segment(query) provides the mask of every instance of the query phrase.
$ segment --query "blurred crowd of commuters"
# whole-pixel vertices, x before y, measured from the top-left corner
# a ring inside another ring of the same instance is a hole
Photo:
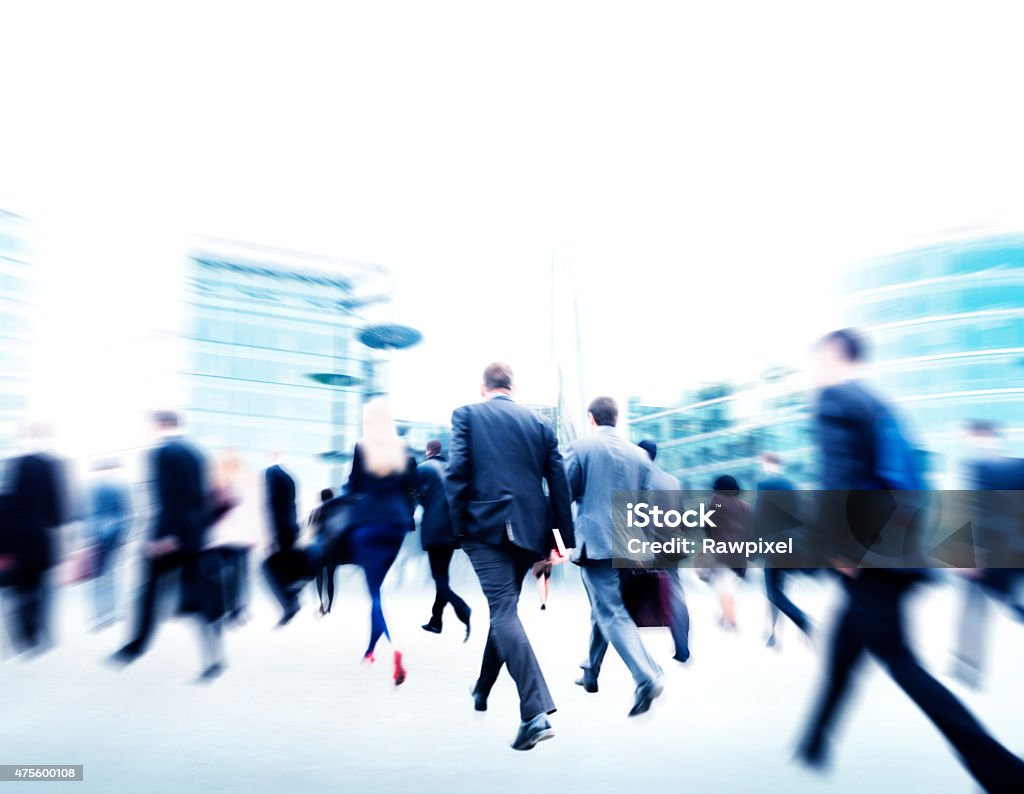
[[[354,447],[348,480],[321,491],[304,541],[295,481],[278,455],[263,473],[263,499],[245,499],[238,456],[224,453],[208,466],[204,455],[184,437],[178,414],[160,411],[152,417],[157,440],[148,463],[154,505],[141,552],[142,573],[128,640],[111,658],[125,666],[146,652],[159,625],[161,584],[174,579],[176,611],[197,618],[202,661],[200,679],[211,680],[225,672],[222,628],[247,622],[254,551],[266,549],[258,565],[281,609],[280,626],[298,614],[302,589],[315,580],[321,616],[333,608],[335,570],[341,564],[361,569],[370,601],[370,632],[363,660],[373,664],[381,640],[389,641],[394,684],[407,681],[406,659],[393,642],[382,599],[382,585],[416,523],[436,590],[423,630],[439,635],[448,605],[469,640],[473,610],[452,588],[448,569],[458,549],[467,555],[488,605],[489,622],[479,673],[471,690],[473,708],[486,712],[491,689],[505,668],[518,689],[521,715],[512,748],[525,751],[555,735],[549,717],[557,709],[518,613],[523,580],[535,578],[544,610],[553,567],[568,561],[577,564],[590,605],[590,639],[577,685],[597,694],[603,660],[610,647],[620,656],[636,683],[629,717],[646,713],[665,689],[662,667],[646,648],[639,628],[661,624],[672,632],[675,663],[690,660],[689,613],[678,566],[647,578],[613,566],[611,499],[615,490],[679,491],[679,481],[658,467],[655,442],[630,443],[617,431],[618,407],[611,397],[597,397],[589,406],[590,433],[561,448],[551,424],[514,400],[513,370],[499,361],[485,368],[480,401],[455,410],[448,454],[432,439],[419,462],[400,436],[387,402],[377,399],[365,405],[362,439]],[[9,462],[0,528],[0,584],[9,644],[18,653],[39,653],[54,644],[50,608],[60,526],[80,516],[83,542],[64,565],[66,582],[90,582],[96,629],[109,627],[120,617],[116,565],[137,511],[116,461],[95,465],[84,510],[70,511],[64,463],[46,448],[46,428],[34,425],[27,433],[33,449]],[[859,569],[838,564],[829,571],[841,584],[845,599],[826,642],[822,683],[796,756],[812,767],[826,764],[833,727],[864,658],[872,655],[942,733],[973,778],[988,791],[1024,791],[1024,768],[917,659],[907,639],[903,611],[907,594],[929,577],[921,570]],[[860,335],[849,329],[831,333],[814,345],[816,385],[815,424],[822,490],[923,490],[925,484],[900,417],[866,383],[860,370],[866,351]],[[1015,568],[964,569],[964,603],[955,632],[954,675],[975,686],[982,680],[985,621],[993,600],[1024,620]],[[761,458],[764,476],[747,500],[737,479],[724,472],[711,483],[720,509],[711,537],[726,541],[750,537],[769,503],[784,510],[795,493],[779,455],[767,451]],[[999,455],[997,426],[978,420],[966,428],[975,454],[966,466],[968,487],[979,490],[1024,490],[1024,462]],[[787,579],[825,572],[764,567],[763,583],[768,609],[766,644],[778,649],[780,614],[809,637],[821,631],[786,594]],[[746,562],[721,559],[697,568],[717,594],[721,629],[736,631],[735,588],[749,575]],[[653,579],[656,617],[647,613]]]

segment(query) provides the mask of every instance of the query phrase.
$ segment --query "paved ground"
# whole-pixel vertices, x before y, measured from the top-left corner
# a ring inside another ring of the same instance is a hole
[[[0,763],[84,763],[86,783],[74,790],[104,792],[292,792],[622,791],[636,785],[697,791],[800,791],[885,792],[912,785],[920,792],[967,792],[975,789],[934,729],[877,668],[870,669],[843,729],[833,771],[822,778],[789,763],[795,737],[819,675],[816,652],[789,628],[781,654],[762,647],[763,602],[756,586],[742,588],[739,635],[725,635],[716,628],[713,596],[703,584],[690,580],[694,660],[684,668],[671,661],[668,632],[648,629],[644,635],[668,674],[665,696],[645,718],[627,720],[632,687],[624,666],[610,653],[599,695],[588,695],[572,684],[588,635],[586,603],[571,579],[553,592],[549,610],[540,612],[532,589],[524,595],[524,619],[560,709],[552,718],[558,736],[529,753],[515,753],[507,747],[518,723],[512,681],[501,679],[485,715],[472,712],[468,689],[480,661],[487,611],[477,588],[461,586],[477,611],[475,636],[464,646],[456,623],[440,638],[420,631],[431,597],[426,591],[391,592],[385,607],[409,666],[408,682],[395,690],[383,648],[372,668],[359,663],[368,623],[366,599],[353,573],[342,574],[336,613],[319,620],[308,606],[285,630],[271,631],[272,607],[260,594],[250,625],[227,636],[230,670],[211,686],[190,682],[198,667],[194,628],[181,620],[165,623],[150,654],[122,673],[103,664],[124,636],[125,624],[100,634],[85,633],[85,594],[78,588],[62,592],[60,647],[39,659],[0,662]],[[1024,688],[1024,629],[1000,615],[991,639],[992,662],[984,691],[965,691],[942,676],[1013,750],[1024,750],[1024,722],[1019,718]],[[933,670],[945,673],[955,595],[948,587],[918,598],[913,612],[921,654]],[[793,592],[821,620],[837,595],[830,585],[806,582]]]

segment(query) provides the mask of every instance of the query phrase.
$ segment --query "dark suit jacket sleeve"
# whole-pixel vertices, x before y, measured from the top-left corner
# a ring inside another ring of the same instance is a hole
[[[567,448],[564,460],[567,482],[572,501],[578,501],[583,497],[585,488],[585,480],[581,458],[575,445],[571,443]]]
[[[347,493],[360,493],[362,485],[363,467],[361,447],[358,443],[354,446],[353,453],[353,457],[346,489]]]
[[[415,458],[411,454],[408,458],[404,478],[403,487],[407,502],[410,518],[414,515],[417,503],[418,490],[419,486],[418,477],[419,472]],[[416,528],[414,524],[410,528],[410,532]]]
[[[546,448],[544,477],[547,482],[552,513],[552,526],[558,528],[566,548],[574,548],[575,540],[571,507],[573,497],[566,474],[566,468],[558,448],[558,440],[551,427],[545,423],[544,429]],[[554,548],[554,539],[552,534],[550,547]]]
[[[469,413],[468,407],[464,406],[455,410],[452,417],[452,434],[449,449],[449,459],[444,483],[450,511],[452,527],[456,538],[466,535],[466,512],[470,495],[471,479],[471,447]]]
[[[429,488],[427,470],[428,464],[425,460],[424,463],[417,466],[416,475],[415,488],[413,494],[414,499],[419,505],[424,506],[425,495]]]
[[[50,527],[56,527],[65,523],[68,519],[68,494],[66,490],[64,466],[60,461],[51,458],[46,461],[45,470],[45,480],[47,492],[44,502],[46,525]]]

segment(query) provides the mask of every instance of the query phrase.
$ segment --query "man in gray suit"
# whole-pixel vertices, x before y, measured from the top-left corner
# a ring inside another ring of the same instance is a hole
[[[612,565],[612,495],[615,490],[645,490],[651,488],[652,465],[646,453],[617,434],[615,430],[618,414],[617,404],[611,397],[598,397],[591,402],[588,413],[592,434],[569,445],[566,455],[566,470],[572,497],[579,507],[575,521],[576,546],[571,559],[581,566],[582,577],[591,605],[592,632],[591,655],[583,666],[585,676],[578,682],[589,692],[597,691],[596,681],[604,649],[610,641],[636,681],[635,702],[628,716],[636,716],[647,711],[663,689],[662,672],[643,646],[637,627],[623,603],[618,570]]]

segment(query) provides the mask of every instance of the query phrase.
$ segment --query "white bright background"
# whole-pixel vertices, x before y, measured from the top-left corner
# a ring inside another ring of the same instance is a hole
[[[809,340],[835,323],[832,269],[865,256],[971,231],[1021,228],[1024,214],[1019,6],[1013,3],[643,3],[58,3],[5,4],[0,14],[0,204],[32,219],[43,280],[37,407],[66,418],[88,416],[119,394],[119,412],[134,406],[131,373],[95,379],[97,350],[175,323],[177,275],[189,234],[208,234],[380,263],[394,271],[394,319],[421,328],[427,341],[399,358],[392,381],[399,415],[444,420],[454,404],[474,399],[481,365],[501,356],[517,365],[524,400],[551,402],[547,279],[553,258],[577,279],[583,338],[584,392],[670,399],[701,381],[750,375],[770,360],[801,363]]]

